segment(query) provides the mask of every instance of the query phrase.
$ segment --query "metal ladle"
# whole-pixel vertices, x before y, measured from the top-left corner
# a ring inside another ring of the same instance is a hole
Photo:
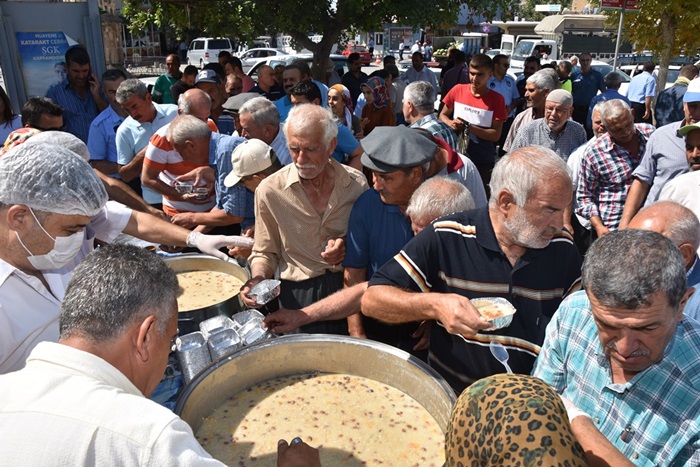
[[[509,355],[507,350],[500,342],[492,340],[489,345],[492,354],[505,368],[508,373],[514,373],[511,369],[508,364]]]

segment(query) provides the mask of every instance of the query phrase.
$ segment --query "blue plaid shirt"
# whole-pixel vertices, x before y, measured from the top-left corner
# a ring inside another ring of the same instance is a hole
[[[436,118],[435,114],[429,114],[416,121],[410,125],[410,128],[421,128],[427,130],[436,137],[440,138],[447,142],[451,146],[453,150],[458,151],[456,133],[447,125]]]
[[[637,375],[625,385],[612,383],[610,365],[601,345],[586,293],[581,291],[572,295],[562,303],[547,327],[545,340],[532,374],[541,378],[591,417],[595,425],[608,440],[630,460],[639,466],[664,465],[700,465],[700,322],[685,318],[679,323],[675,334],[667,346],[662,359]],[[625,441],[621,435],[628,427],[630,431]]]

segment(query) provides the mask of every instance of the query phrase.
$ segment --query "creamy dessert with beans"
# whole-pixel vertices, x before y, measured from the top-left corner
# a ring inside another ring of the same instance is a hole
[[[241,280],[229,274],[217,271],[192,271],[177,273],[178,282],[183,291],[182,295],[177,299],[179,312],[185,312],[207,307],[223,302],[238,294],[243,283]]]

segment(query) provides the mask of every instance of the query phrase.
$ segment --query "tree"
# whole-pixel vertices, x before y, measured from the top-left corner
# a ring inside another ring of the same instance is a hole
[[[334,45],[344,31],[352,27],[364,31],[381,30],[384,23],[393,23],[418,27],[438,27],[456,23],[462,0],[435,0],[428,2],[421,0],[281,0],[274,1],[232,0],[215,1],[199,0],[150,0],[150,8],[143,10],[141,0],[126,0],[122,12],[134,28],[142,28],[150,22],[160,25],[168,24],[176,28],[200,28],[210,34],[235,35],[244,39],[269,31],[284,31],[299,45],[313,52],[313,63],[314,77],[324,78],[325,63]],[[485,1],[469,0],[470,7],[492,19],[498,11],[509,11],[514,0],[491,0]],[[321,42],[313,42],[307,35],[313,32],[323,35]]]
[[[638,0],[639,11],[634,13],[626,12],[623,24],[625,39],[634,44],[638,51],[649,50],[660,55],[658,83],[666,83],[668,67],[672,58],[681,54],[690,57],[695,56],[700,45],[700,36],[696,33],[700,27],[700,4],[683,0]],[[618,25],[620,12],[609,12],[610,25]],[[664,89],[664,85],[660,84],[657,88],[657,93]]]

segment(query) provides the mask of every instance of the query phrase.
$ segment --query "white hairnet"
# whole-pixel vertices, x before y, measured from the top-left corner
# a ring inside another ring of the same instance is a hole
[[[55,144],[43,143],[29,144],[25,143],[14,148],[0,158],[0,202],[8,205],[23,204],[37,210],[60,214],[94,216],[105,204],[108,198],[105,188],[89,164],[73,152]]]
[[[62,131],[44,131],[29,138],[24,144],[47,143],[53,144],[70,150],[81,156],[84,160],[89,161],[90,159],[90,154],[87,145],[77,137],[70,133]]]

